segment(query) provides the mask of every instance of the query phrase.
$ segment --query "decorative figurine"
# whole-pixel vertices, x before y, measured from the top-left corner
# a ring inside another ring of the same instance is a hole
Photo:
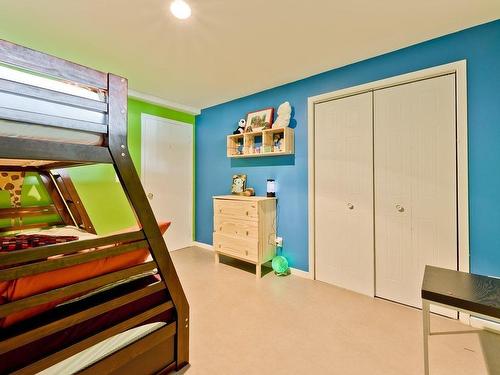
[[[244,192],[246,188],[246,184],[247,176],[244,174],[235,174],[237,175],[233,175],[232,180],[231,193],[234,194],[240,195]]]
[[[281,134],[274,134],[273,141],[273,150],[274,152],[278,152],[282,151],[283,141]]]
[[[246,120],[244,119],[240,119],[238,124],[238,128],[233,132],[234,135],[241,134],[243,134],[245,130],[246,122]]]
[[[288,101],[283,103],[278,107],[277,113],[278,115],[276,119],[276,120],[272,126],[272,128],[284,128],[288,127],[290,122],[292,110],[292,108],[289,102]]]
[[[255,192],[253,188],[246,188],[243,194],[245,196],[254,196],[255,194]]]

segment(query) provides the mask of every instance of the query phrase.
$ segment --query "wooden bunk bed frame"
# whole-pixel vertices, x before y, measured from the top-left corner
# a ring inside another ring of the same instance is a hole
[[[38,247],[36,251],[24,250],[0,253],[0,281],[12,280],[120,254],[147,247],[154,260],[145,263],[4,304],[0,304],[0,318],[41,304],[95,289],[126,278],[156,269],[162,280],[140,290],[58,319],[50,324],[30,329],[12,336],[2,335],[0,339],[0,355],[32,341],[66,329],[121,305],[164,289],[172,299],[159,305],[43,358],[15,371],[20,374],[37,373],[105,339],[136,326],[156,315],[169,310],[173,310],[173,321],[85,369],[82,373],[123,373],[123,367],[138,373],[167,373],[184,367],[189,362],[189,305],[163,238],[130,156],[127,144],[127,106],[128,84],[126,79],[112,74],[108,74],[21,46],[0,39],[0,64],[90,89],[104,94],[105,100],[95,100],[0,78],[0,92],[17,95],[67,107],[94,111],[104,114],[103,124],[6,107],[0,102],[0,118],[5,120],[102,134],[104,138],[103,146],[63,143],[57,143],[57,148],[52,141],[6,137],[0,136],[0,170],[4,160],[29,160],[41,162],[26,169],[35,170],[45,177],[50,170],[97,163],[112,164],[142,229],[131,232],[92,239]],[[47,258],[55,255],[65,255],[57,258]],[[94,249],[88,252],[81,252],[86,249]]]

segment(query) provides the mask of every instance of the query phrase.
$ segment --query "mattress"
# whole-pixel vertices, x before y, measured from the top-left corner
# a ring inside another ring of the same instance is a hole
[[[0,119],[0,136],[7,137],[51,141],[63,143],[72,143],[88,145],[102,145],[104,138],[102,134],[62,128],[19,122]],[[98,124],[106,124],[106,115],[97,111],[88,110],[53,102],[7,92],[0,92],[0,100],[1,106],[6,108],[41,114],[85,121]],[[37,75],[0,65],[0,79],[16,82],[89,99],[102,102],[106,102],[106,95],[102,92],[97,92],[87,88],[77,86],[71,83]]]
[[[117,308],[69,328],[0,355],[0,373],[7,373],[25,366],[97,333],[169,300],[170,300],[167,290],[163,290]],[[173,310],[169,310],[123,333],[116,335],[57,364],[42,372],[44,374],[70,374],[75,373],[163,326],[174,319]],[[12,327],[1,332],[9,336],[17,334],[35,327],[47,324],[63,316],[83,310],[109,300],[143,288],[160,280],[159,276],[147,276],[115,287],[109,290],[69,303],[60,306],[33,319],[27,320],[22,328],[18,327]]]
[[[47,272],[24,277],[15,280],[3,281],[0,282],[0,303],[6,303],[21,299],[47,291],[75,283],[140,264],[148,260],[150,257],[149,249],[145,248],[114,256]],[[14,325],[22,321],[40,314],[71,298],[52,302],[14,313],[0,320],[0,326],[4,328]],[[34,230],[21,231],[24,234],[67,235],[79,237],[80,240],[98,237],[96,235],[85,232],[75,227],[52,228],[43,230],[32,231]],[[159,223],[160,230],[164,233],[171,223]],[[32,248],[34,252],[38,248]]]
[[[70,357],[65,360],[38,373],[38,375],[68,375],[75,374],[94,364],[108,356],[133,343],[164,326],[166,322],[151,323],[134,328],[109,338],[75,355]]]
[[[4,137],[28,139],[48,141],[63,143],[68,143],[88,145],[103,145],[104,136],[101,134],[69,129],[59,128],[48,126],[9,121],[0,119],[0,136]]]
[[[98,237],[98,235],[91,233],[85,231],[75,226],[56,226],[47,228],[37,229],[29,229],[16,232],[16,235],[21,234],[30,235],[37,234],[41,235],[62,236],[76,236],[80,240],[85,240],[94,238]]]

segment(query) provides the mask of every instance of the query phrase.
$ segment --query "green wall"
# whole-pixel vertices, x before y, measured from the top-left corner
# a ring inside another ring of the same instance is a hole
[[[70,168],[69,172],[82,201],[91,219],[98,234],[105,234],[135,225],[135,218],[115,173],[112,165],[99,164],[87,166]],[[174,120],[195,124],[195,116],[182,112],[170,109],[129,98],[128,103],[128,144],[130,153],[137,171],[140,176],[141,162],[141,114],[143,113]],[[26,176],[22,191],[22,206],[49,204],[50,200],[37,175],[31,173]],[[0,191],[0,207],[9,207],[9,193]]]
[[[112,165],[94,165],[74,168],[68,170],[83,203],[93,223],[98,234],[105,234],[135,225],[135,218],[116,176]],[[143,113],[194,124],[195,116],[133,99],[128,99],[128,148],[139,176],[141,167],[141,114]]]

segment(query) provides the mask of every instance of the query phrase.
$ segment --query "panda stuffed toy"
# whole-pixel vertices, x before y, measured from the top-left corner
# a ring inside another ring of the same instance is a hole
[[[245,129],[246,121],[245,119],[241,119],[240,121],[239,119],[238,128],[232,133],[235,134],[243,134]]]

